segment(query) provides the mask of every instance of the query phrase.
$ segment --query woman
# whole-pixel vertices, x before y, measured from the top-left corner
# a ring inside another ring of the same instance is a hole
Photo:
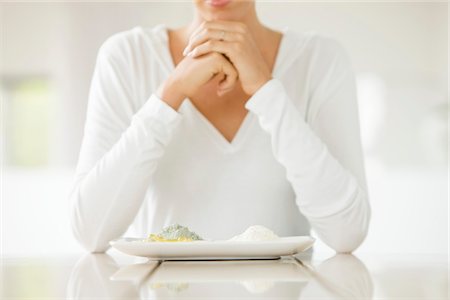
[[[108,249],[108,241],[122,235],[131,224],[136,236],[145,236],[150,232],[159,232],[164,226],[174,223],[185,225],[209,239],[227,239],[255,224],[265,225],[281,236],[308,235],[311,226],[323,241],[338,252],[350,252],[357,248],[366,236],[370,215],[360,141],[354,76],[349,58],[341,45],[331,38],[310,32],[298,33],[285,28],[280,32],[264,26],[257,18],[254,1],[195,0],[195,18],[191,23],[178,29],[170,29],[163,24],[150,28],[137,27],[113,35],[104,42],[99,51],[91,85],[85,131],[71,197],[71,220],[75,236],[88,251],[99,252]]]

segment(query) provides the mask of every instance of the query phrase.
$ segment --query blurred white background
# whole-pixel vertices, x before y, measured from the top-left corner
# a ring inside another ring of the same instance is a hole
[[[369,188],[373,213],[369,236],[356,253],[448,253],[448,174],[447,170],[448,130],[448,2],[335,2],[319,3],[274,1],[270,2],[257,1],[258,14],[263,23],[279,30],[286,25],[299,32],[312,30],[337,38],[351,55],[357,77],[360,114]],[[174,28],[190,22],[194,6],[189,2],[65,3],[61,1],[45,3],[0,3],[0,24],[1,28],[0,67],[2,114],[2,187],[1,230],[3,255],[47,255],[82,252],[81,248],[72,237],[68,220],[67,199],[82,136],[88,91],[98,48],[105,39],[114,33],[140,25],[150,27],[163,22]],[[331,252],[324,244],[318,242],[317,251]]]

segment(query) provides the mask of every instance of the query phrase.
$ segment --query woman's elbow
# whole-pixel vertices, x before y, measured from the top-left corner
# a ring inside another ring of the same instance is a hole
[[[316,222],[316,229],[318,234],[327,245],[338,253],[350,253],[356,250],[364,241],[368,233],[369,225],[371,217],[371,211],[367,196],[359,197],[346,211],[332,217],[325,222]]]
[[[94,223],[85,218],[81,210],[80,199],[78,189],[74,188],[69,196],[70,208],[70,222],[72,233],[75,238],[82,247],[82,248],[91,253],[96,253],[105,252],[109,247],[108,241],[102,241],[100,237],[102,236],[98,231],[88,225]]]
[[[329,246],[333,248],[337,253],[350,253],[356,250],[363,243],[366,238],[368,233],[371,213],[369,204],[365,201],[363,205],[365,207],[358,213],[357,217],[351,218],[345,218],[342,222],[342,226],[336,235],[335,238],[330,241]]]
[[[359,228],[343,233],[340,237],[329,243],[329,246],[334,249],[338,253],[349,254],[356,250],[362,244],[365,239],[367,235],[367,229]]]
[[[102,253],[106,252],[109,248],[110,246],[107,244],[99,243],[95,241],[92,242],[86,241],[81,242],[80,240],[80,243],[84,249],[88,252],[93,253]]]
[[[77,225],[72,224],[72,231],[74,236],[83,249],[91,253],[102,253],[108,250],[109,246],[107,242],[102,241],[95,235],[86,231],[86,230],[82,231]]]

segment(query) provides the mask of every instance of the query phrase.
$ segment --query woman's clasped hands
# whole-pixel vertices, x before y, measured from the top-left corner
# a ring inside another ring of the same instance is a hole
[[[233,73],[229,79],[229,74],[225,72],[225,78],[219,83],[218,94],[221,95],[233,89],[238,77],[241,83],[243,91],[247,94],[252,95],[265,83],[272,78],[271,73],[246,24],[239,22],[231,21],[216,20],[212,21],[204,21],[191,35],[188,44],[183,53],[183,55],[194,58],[194,59],[210,53],[219,53],[229,61],[237,73],[235,78]]]

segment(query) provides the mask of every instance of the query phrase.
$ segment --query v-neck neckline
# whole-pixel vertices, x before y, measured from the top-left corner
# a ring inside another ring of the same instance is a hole
[[[232,140],[228,141],[222,133],[207,119],[205,115],[198,110],[189,97],[186,97],[180,107],[180,110],[187,108],[202,122],[204,126],[202,126],[205,132],[215,143],[219,147],[229,153],[236,152],[241,144],[245,141],[245,137],[250,127],[254,122],[255,115],[248,110],[238,129],[235,133]],[[280,30],[283,34],[280,42],[278,48],[272,72],[272,77],[276,77],[281,68],[283,58],[286,50],[289,31],[289,26],[286,26]],[[170,74],[174,71],[176,67],[170,50],[168,26],[164,23],[160,23],[156,29],[162,30],[163,37],[165,44],[163,48],[164,58],[166,61],[167,72]]]
[[[248,111],[243,119],[232,140],[228,141],[222,133],[208,120],[204,114],[199,111],[189,98],[186,98],[183,104],[180,108],[182,109],[186,109],[194,115],[202,124],[201,128],[215,143],[219,148],[224,149],[228,153],[232,153],[238,150],[241,144],[245,141],[245,137],[249,129],[255,116]]]

